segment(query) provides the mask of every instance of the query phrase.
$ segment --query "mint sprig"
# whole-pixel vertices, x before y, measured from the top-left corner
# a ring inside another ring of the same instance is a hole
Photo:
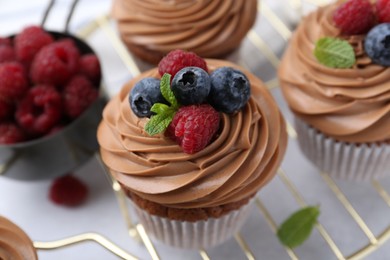
[[[158,134],[164,131],[168,127],[172,120],[175,114],[179,107],[179,103],[177,101],[175,96],[170,87],[170,83],[171,75],[166,72],[162,77],[160,83],[160,90],[164,98],[169,102],[170,106],[162,103],[156,103],[151,107],[151,111],[155,113],[150,119],[145,126],[145,131],[151,136]]]
[[[340,39],[329,37],[323,37],[316,42],[316,45],[314,50],[314,54],[318,61],[322,64],[328,67],[335,68],[351,68],[355,64],[356,60],[354,50],[352,46],[350,45],[348,41]]]
[[[310,235],[313,228],[317,221],[317,219],[320,213],[319,206],[309,206],[299,210],[294,213],[287,219],[282,223],[277,232],[277,235],[281,243],[286,246],[292,248],[296,247],[302,244]]]

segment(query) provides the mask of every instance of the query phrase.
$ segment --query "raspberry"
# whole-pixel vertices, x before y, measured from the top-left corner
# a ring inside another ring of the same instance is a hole
[[[22,64],[15,62],[8,62],[0,64],[0,95],[5,99],[9,99],[14,100],[24,95],[28,88],[28,79],[24,68]]]
[[[220,116],[218,112],[211,106],[207,104],[200,105],[182,106],[175,115],[172,121],[166,130],[166,134],[180,145],[185,153],[192,154],[200,151],[208,145],[219,128]]]
[[[11,144],[21,142],[25,140],[26,138],[24,133],[15,123],[7,122],[2,122],[4,123],[0,123],[0,144]]]
[[[49,196],[50,200],[56,204],[61,205],[72,207],[80,205],[87,199],[88,193],[88,187],[80,180],[74,176],[68,174],[55,179],[52,183],[49,190]]]
[[[14,111],[14,107],[12,103],[8,102],[7,101],[0,98],[0,120],[2,120],[7,119],[12,117]]]
[[[81,56],[81,57],[79,61],[79,72],[84,75],[96,86],[99,84],[101,76],[101,72],[99,60],[95,54],[88,54]]]
[[[92,84],[86,77],[81,75],[78,75],[73,77],[65,87],[63,91],[64,109],[65,114],[71,118],[75,118],[79,116],[83,111],[89,107],[98,96],[98,91],[94,88]]]
[[[343,33],[347,35],[363,34],[367,32],[374,26],[375,22],[375,16],[373,8],[371,4],[368,0],[348,0],[337,8],[333,15],[333,19],[336,25],[341,31]]]
[[[77,48],[71,39],[65,39],[53,43],[48,45],[44,47],[39,51],[35,57],[31,66],[31,76],[32,80],[36,83],[47,84],[51,85],[60,86],[64,85],[73,74],[77,71],[78,67],[78,62],[80,54]]]
[[[45,85],[38,85],[29,90],[28,94],[26,96],[20,103],[17,109],[16,114],[16,118],[19,124],[28,132],[35,134],[46,134],[60,121],[62,112],[61,96],[53,86]]]
[[[377,0],[376,7],[378,19],[380,23],[389,23],[390,21],[390,0]]]
[[[16,60],[15,55],[14,49],[10,46],[6,45],[0,45],[0,63],[8,62]]]
[[[197,67],[201,68],[207,72],[208,71],[207,66],[205,60],[200,57],[192,52],[188,52],[181,50],[173,50],[166,55],[160,62],[158,66],[158,69],[161,76],[165,73],[169,73],[171,76],[171,80],[175,76],[178,71],[185,67]]]
[[[0,46],[4,45],[11,46],[12,46],[12,43],[10,38],[0,37]]]
[[[31,64],[35,56],[41,48],[53,42],[53,37],[48,33],[44,31],[41,27],[35,26],[29,26],[22,30],[21,34],[16,35],[14,42],[15,47],[16,55],[20,61],[27,64]]]

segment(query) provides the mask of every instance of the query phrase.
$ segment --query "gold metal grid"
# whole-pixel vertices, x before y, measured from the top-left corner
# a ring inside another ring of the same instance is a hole
[[[327,185],[349,214],[352,220],[356,223],[367,238],[369,243],[349,255],[344,255],[329,233],[321,223],[316,223],[316,229],[334,254],[337,259],[361,259],[373,252],[383,244],[390,238],[390,225],[376,237],[353,206],[336,182],[325,173],[321,173],[322,180]],[[132,76],[138,75],[141,70],[138,66],[135,59],[122,43],[113,29],[108,16],[102,16],[85,28],[79,34],[85,37],[97,29],[101,29],[116,51],[124,64]],[[121,189],[119,184],[106,172],[116,196],[124,219],[127,225],[129,236],[140,241],[144,244],[152,259],[161,259],[157,251],[155,246],[146,233],[142,225],[136,223],[130,218],[128,205],[126,201],[126,197]],[[267,20],[286,43],[293,33],[265,1],[259,1],[259,10],[260,18]],[[280,62],[278,56],[266,42],[262,38],[258,32],[251,30],[247,37],[249,41],[274,68],[276,70]],[[278,175],[285,187],[300,206],[308,206],[302,193],[297,189],[282,167],[278,171]],[[256,196],[255,203],[257,208],[267,222],[272,231],[276,234],[277,224],[261,199]],[[324,0],[290,0],[289,3],[297,12],[302,12],[303,8],[303,2],[317,6],[323,5],[330,1]],[[237,232],[235,239],[245,255],[247,259],[256,259],[250,247],[241,234]],[[374,189],[379,195],[382,200],[390,207],[390,195],[378,181],[373,181],[372,185]],[[288,121],[287,128],[290,139],[295,140],[298,135],[293,127]],[[279,88],[278,80],[275,78],[266,82],[266,86],[270,89]],[[299,259],[295,250],[285,247],[287,255],[292,259]],[[203,259],[211,259],[206,250],[199,250],[199,256]],[[117,254],[118,256],[127,259],[135,259],[133,255]],[[238,62],[248,69],[250,69],[243,60]],[[71,241],[60,241],[59,244],[71,244]],[[116,245],[108,244],[106,240],[105,244],[109,248]],[[37,245],[44,249],[44,246],[38,243]],[[86,236],[83,240],[89,240]],[[90,240],[98,240],[91,237]],[[99,155],[96,159],[100,161]],[[102,163],[102,169],[105,169]]]

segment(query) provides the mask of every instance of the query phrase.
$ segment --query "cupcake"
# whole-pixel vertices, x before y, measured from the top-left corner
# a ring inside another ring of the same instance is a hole
[[[203,57],[214,58],[221,58],[235,50],[253,25],[257,14],[257,0],[237,1],[230,0],[198,1],[177,0],[173,1],[161,1],[149,0],[145,1],[133,0],[114,0],[111,14],[116,22],[121,38],[130,51],[140,58],[156,65],[169,51],[176,49],[183,49],[194,52]]]
[[[389,10],[389,1],[379,1],[375,4],[365,0],[350,0],[343,3],[339,2],[322,7],[306,16],[296,30],[283,56],[278,73],[282,92],[295,117],[299,143],[304,155],[321,170],[337,178],[352,180],[368,180],[389,174],[390,164],[390,105],[390,53],[389,48],[390,26],[389,14],[380,10]]]
[[[13,223],[4,217],[0,216],[0,259],[4,259],[25,260],[25,259],[34,260],[38,259],[36,251],[31,240],[23,230]]]
[[[129,81],[104,109],[103,118],[97,132],[102,159],[111,174],[121,185],[133,204],[140,222],[151,236],[169,245],[182,248],[206,248],[218,245],[233,235],[244,222],[256,193],[273,178],[285,153],[287,138],[284,120],[274,100],[262,82],[251,73],[227,61],[211,59],[202,60],[193,53],[183,54],[187,60],[197,61],[180,69],[166,64],[182,64],[181,60],[161,61],[159,67],[145,72]],[[163,121],[168,117],[173,119],[168,122]],[[149,95],[140,95],[150,91]],[[173,115],[168,115],[173,108]],[[171,80],[169,75],[175,75]]]

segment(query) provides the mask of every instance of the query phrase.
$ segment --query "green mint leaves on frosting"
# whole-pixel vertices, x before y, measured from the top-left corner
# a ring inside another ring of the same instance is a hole
[[[286,246],[292,248],[296,247],[302,244],[310,235],[313,228],[317,221],[317,219],[320,213],[318,206],[309,206],[299,210],[294,213],[286,220],[282,223],[277,232],[277,235],[281,243]]]
[[[168,127],[172,120],[175,114],[179,107],[179,105],[170,87],[170,83],[171,75],[166,72],[162,77],[160,83],[160,90],[163,96],[170,104],[170,106],[160,103],[156,103],[151,107],[151,111],[155,113],[150,119],[145,126],[145,131],[151,136],[158,134],[164,131]]]
[[[330,37],[323,37],[316,42],[316,45],[314,50],[314,54],[318,61],[322,64],[328,67],[335,68],[350,68],[354,65],[356,60],[354,51],[353,47],[349,43],[349,42],[344,40]]]

